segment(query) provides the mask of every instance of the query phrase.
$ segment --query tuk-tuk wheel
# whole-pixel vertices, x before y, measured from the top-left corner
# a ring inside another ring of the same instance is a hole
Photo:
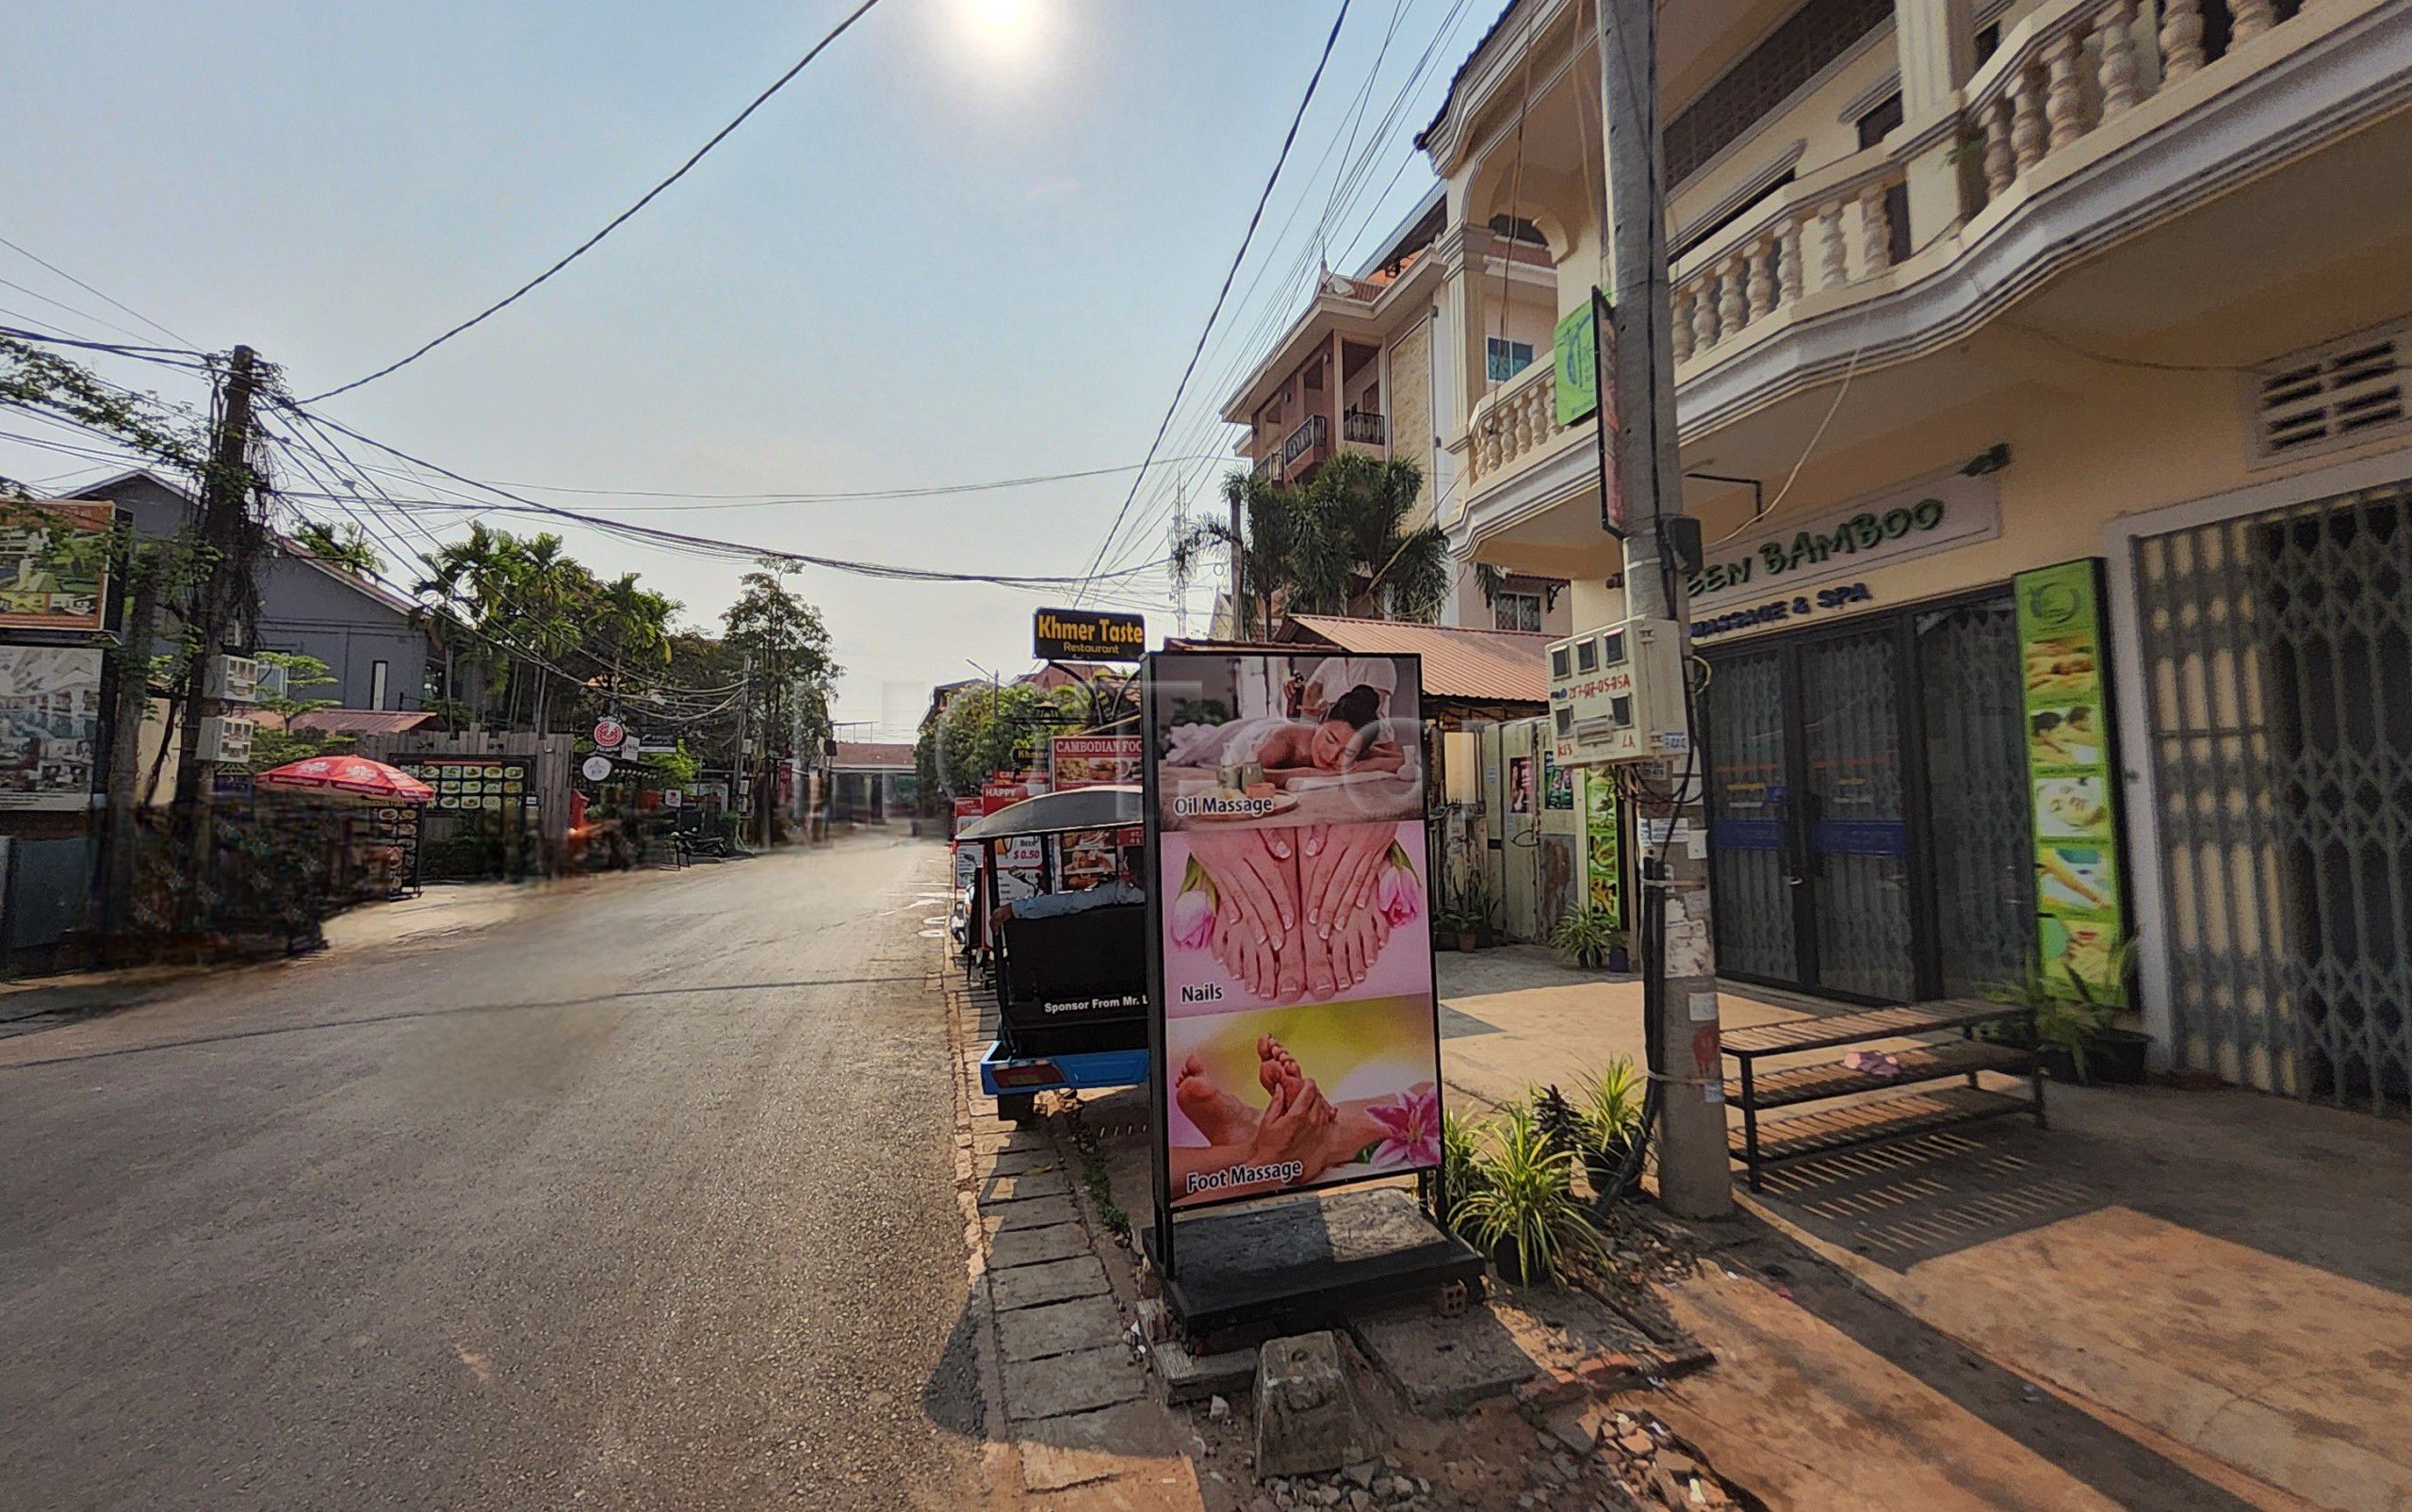
[[[1036,1117],[1035,1093],[999,1095],[997,1101],[997,1117],[1019,1125],[1027,1125],[1035,1121]]]

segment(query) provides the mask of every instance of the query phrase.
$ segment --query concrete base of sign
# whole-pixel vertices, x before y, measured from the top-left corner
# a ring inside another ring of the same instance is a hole
[[[1255,1390],[1255,1469],[1259,1478],[1321,1473],[1377,1456],[1372,1429],[1350,1389],[1336,1335],[1327,1331],[1271,1340],[1260,1350]]]
[[[1173,1266],[1165,1267],[1151,1227],[1144,1235],[1149,1259],[1165,1277],[1165,1295],[1175,1318],[1192,1336],[1212,1345],[1214,1335],[1244,1325],[1285,1322],[1320,1323],[1336,1309],[1436,1292],[1453,1282],[1476,1283],[1486,1268],[1483,1256],[1431,1220],[1409,1190],[1394,1186],[1356,1188],[1223,1209],[1176,1220]]]

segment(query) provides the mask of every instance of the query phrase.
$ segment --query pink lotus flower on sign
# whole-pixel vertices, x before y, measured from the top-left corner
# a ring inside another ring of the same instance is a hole
[[[1386,859],[1388,863],[1376,883],[1376,902],[1382,914],[1394,929],[1419,917],[1422,907],[1421,888],[1409,859],[1394,842]]]
[[[1401,1095],[1393,1100],[1371,1105],[1366,1112],[1385,1130],[1385,1137],[1374,1147],[1370,1162],[1378,1165],[1400,1165],[1421,1168],[1441,1163],[1442,1118],[1437,1087]]]
[[[1216,900],[1213,884],[1195,858],[1188,862],[1182,889],[1169,907],[1170,936],[1175,945],[1187,949],[1199,949],[1208,945],[1213,936]]]

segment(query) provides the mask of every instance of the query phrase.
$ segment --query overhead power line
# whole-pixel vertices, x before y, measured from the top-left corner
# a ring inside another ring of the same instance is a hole
[[[351,382],[313,397],[305,402],[315,403],[359,387],[399,370],[512,304],[582,256],[679,180],[876,5],[879,0],[863,0],[808,51],[666,177],[569,252],[502,299],[445,332],[400,359]]]
[[[740,560],[776,560],[888,580],[988,584],[1073,590],[1094,581],[1125,579],[1162,563],[1152,562],[1114,572],[1075,577],[951,572],[826,557],[774,546],[738,542],[648,527],[548,504],[451,470],[404,451],[290,401],[276,400],[275,407],[408,463],[505,501],[489,507],[501,512],[529,512],[572,521],[625,540]]]
[[[196,346],[190,339],[110,296],[90,284],[8,238],[0,236],[0,245],[8,248],[138,320],[188,349]]]
[[[1198,334],[1175,392],[1149,448],[1143,469],[1133,481],[1084,572],[1093,574],[1100,565],[1138,493],[1146,475],[1145,468],[1153,463],[1243,263],[1327,67],[1353,0],[1343,0],[1280,147],[1206,321]]]

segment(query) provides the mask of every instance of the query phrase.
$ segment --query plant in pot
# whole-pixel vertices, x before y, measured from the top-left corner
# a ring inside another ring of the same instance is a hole
[[[1570,1263],[1599,1260],[1604,1247],[1573,1183],[1578,1160],[1573,1151],[1555,1147],[1531,1106],[1513,1105],[1481,1131],[1472,1157],[1473,1190],[1453,1206],[1453,1226],[1474,1244],[1490,1252],[1503,1278],[1516,1284],[1539,1283],[1562,1275]]]
[[[2033,1048],[2045,1069],[2054,1079],[2084,1084],[2141,1084],[2145,1079],[2145,1051],[2150,1036],[2114,1026],[2116,1004],[2099,1000],[2096,986],[2067,967],[2030,962],[2026,979],[1989,995],[2028,1004],[2031,1011],[2028,1022],[1985,1026],[1988,1038]],[[2108,962],[2110,981],[2126,981],[2133,941],[2118,946]]]
[[[1606,1199],[1621,1195],[1613,1190],[1636,1142],[1644,1135],[1647,1079],[1628,1056],[1617,1056],[1582,1080],[1574,1101],[1585,1162],[1594,1193]]]
[[[1621,945],[1622,934],[1613,927],[1606,910],[1589,904],[1571,910],[1559,919],[1550,936],[1550,944],[1564,963],[1583,970],[1599,970],[1608,966],[1611,951]]]

